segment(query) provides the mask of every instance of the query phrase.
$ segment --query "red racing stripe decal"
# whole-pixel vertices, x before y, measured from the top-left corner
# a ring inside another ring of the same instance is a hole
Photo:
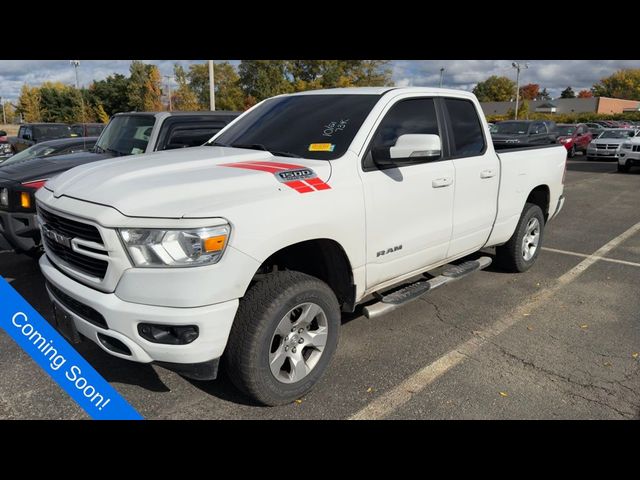
[[[305,180],[305,181],[317,190],[324,190],[331,189],[331,187],[320,179],[321,178],[315,177],[317,178],[313,178]]]
[[[299,165],[282,163],[266,161],[253,161],[249,162],[245,162],[248,163],[257,165],[261,165],[274,166],[279,167],[283,169],[299,169],[306,168],[305,166]]]
[[[237,168],[255,170],[262,171],[270,173],[275,173],[279,172],[283,170],[282,168],[274,167],[270,167],[266,165],[256,165],[246,162],[248,163],[238,163],[222,164],[219,166],[223,166]]]
[[[296,180],[294,181],[285,182],[283,183],[289,187],[294,189],[300,193],[307,193],[312,192],[315,190],[301,181]]]

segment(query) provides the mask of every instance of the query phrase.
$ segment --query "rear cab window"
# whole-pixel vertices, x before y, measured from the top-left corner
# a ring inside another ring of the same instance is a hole
[[[481,122],[477,111],[474,105],[470,100],[454,98],[445,98],[444,101],[449,118],[449,130],[452,137],[451,141],[453,148],[452,157],[465,157],[482,155],[486,149],[486,142]]]

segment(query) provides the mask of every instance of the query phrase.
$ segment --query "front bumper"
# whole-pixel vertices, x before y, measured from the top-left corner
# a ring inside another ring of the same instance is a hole
[[[626,151],[623,150],[618,158],[618,162],[622,165],[635,166],[640,166],[640,152]]]
[[[138,362],[145,363],[157,362],[163,364],[201,364],[213,361],[221,356],[225,348],[229,334],[239,303],[238,299],[201,307],[183,308],[153,306],[123,301],[114,293],[104,293],[79,283],[60,272],[44,254],[40,260],[40,267],[46,280],[77,302],[98,312],[105,320],[108,328],[103,328],[75,313],[47,288],[50,299],[71,317],[75,326],[80,333],[94,342],[111,355]],[[149,323],[178,326],[183,325],[198,325],[199,335],[197,339],[186,345],[170,345],[149,342],[139,335],[137,327],[139,323]],[[124,344],[130,351],[130,355],[116,352],[104,345],[97,335],[105,336],[114,338]]]
[[[0,210],[0,232],[11,246],[18,251],[28,251],[40,245],[40,235],[35,212],[24,212],[26,213],[4,211]]]
[[[617,159],[620,152],[619,150],[587,149],[587,156],[597,158],[603,158],[615,160]]]

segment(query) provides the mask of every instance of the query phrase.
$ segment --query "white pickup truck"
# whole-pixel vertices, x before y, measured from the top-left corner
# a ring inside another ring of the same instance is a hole
[[[307,393],[326,370],[337,348],[341,314],[363,304],[363,312],[369,319],[400,306],[431,290],[489,265],[490,255],[466,261],[462,258],[487,247],[496,247],[495,260],[508,271],[522,272],[531,267],[539,255],[546,223],[562,208],[566,150],[560,145],[495,152],[479,103],[471,93],[447,89],[386,87],[313,91],[266,99],[236,119],[204,146],[181,151],[161,152],[80,166],[51,180],[37,194],[37,204],[46,254],[40,260],[59,329],[74,342],[85,336],[114,356],[146,363],[154,362],[195,379],[215,379],[220,358],[234,383],[248,395],[268,406],[287,403]]]

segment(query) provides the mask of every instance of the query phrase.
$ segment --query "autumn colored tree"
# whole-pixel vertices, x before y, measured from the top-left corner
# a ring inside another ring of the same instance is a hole
[[[109,116],[106,112],[102,104],[98,104],[95,108],[95,115],[98,121],[105,124],[109,122],[110,117]]]
[[[515,82],[508,78],[503,76],[496,76],[494,75],[482,82],[480,82],[474,87],[473,92],[477,97],[480,102],[490,102],[509,101],[515,97],[516,90],[516,86]]]
[[[129,105],[133,110],[140,111],[161,111],[163,108],[162,102],[161,79],[160,73],[157,66],[148,64],[135,60],[131,62],[130,71],[130,76],[127,87],[128,101]]]
[[[573,90],[571,86],[569,86],[561,92],[561,94],[560,98],[566,99],[567,98],[576,98],[575,92]]]
[[[40,90],[36,87],[31,87],[26,84],[22,86],[18,102],[17,112],[21,114],[24,122],[38,122],[42,121],[42,115],[40,109]]]
[[[13,104],[9,102],[4,102],[0,107],[0,118],[6,118],[7,123],[13,123],[16,115],[16,110]]]
[[[635,100],[640,100],[640,69],[622,69],[609,76],[602,79],[592,87],[592,91],[595,96],[599,96]]]
[[[520,92],[519,94],[521,99],[528,100],[534,100],[539,96],[540,92],[540,88],[539,84],[531,83],[520,87]]]
[[[587,89],[583,90],[580,90],[577,95],[577,98],[591,98],[593,97],[593,93],[589,90],[585,90]]]
[[[394,85],[391,76],[392,72],[388,61],[384,60],[291,60],[286,62],[286,76],[291,79],[292,88],[296,91],[300,91],[319,88],[349,87],[358,86],[377,86]]]
[[[197,96],[191,87],[185,69],[181,66],[176,64],[174,67],[174,74],[178,87],[172,95],[172,105],[174,110],[183,111],[196,111],[202,109]]]

